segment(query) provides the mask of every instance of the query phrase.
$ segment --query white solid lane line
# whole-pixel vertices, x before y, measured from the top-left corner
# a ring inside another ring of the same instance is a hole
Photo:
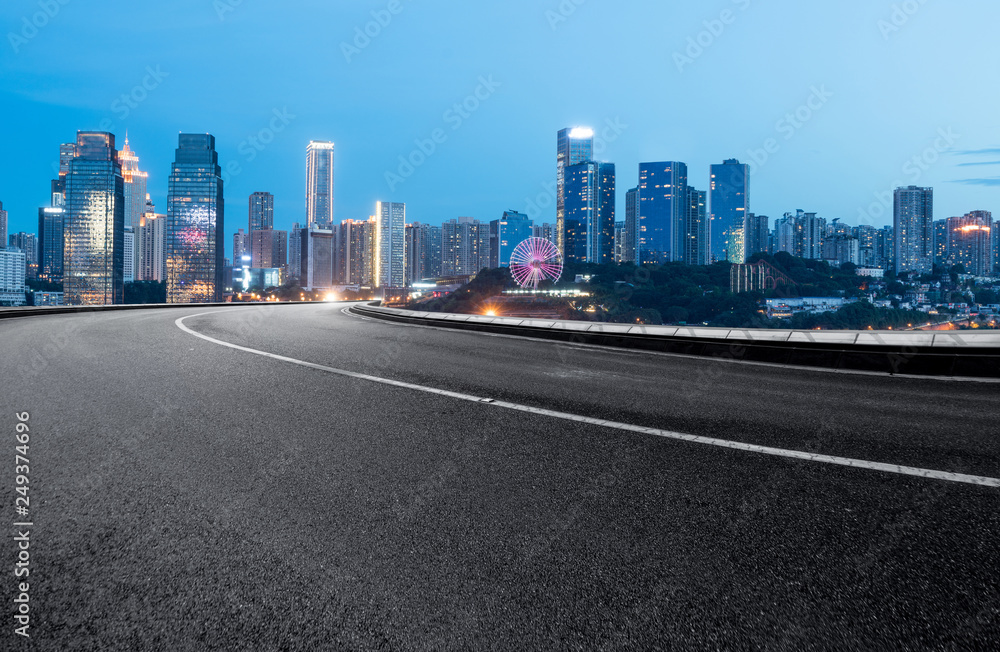
[[[184,320],[217,313],[221,310],[180,317],[174,322],[181,330],[209,342],[222,346],[338,375],[507,409],[631,432],[653,435],[665,438],[767,455],[931,479],[1000,488],[1000,479],[940,471],[790,450],[693,435],[605,420],[486,398],[329,367],[229,343],[199,333],[184,325]]]

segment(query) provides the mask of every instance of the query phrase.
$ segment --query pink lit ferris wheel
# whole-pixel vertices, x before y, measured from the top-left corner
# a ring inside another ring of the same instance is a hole
[[[562,257],[557,248],[552,242],[541,238],[533,237],[519,243],[514,250],[510,260],[510,270],[517,283],[523,288],[529,288],[537,290],[539,283],[544,280],[558,281],[561,276],[563,269]]]

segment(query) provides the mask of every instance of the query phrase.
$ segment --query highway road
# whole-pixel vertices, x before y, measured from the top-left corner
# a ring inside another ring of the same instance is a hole
[[[346,314],[347,303],[105,312],[0,320],[2,391],[4,538],[0,649],[160,650],[371,649],[429,650],[642,649],[996,649],[1000,642],[1000,385],[806,370],[624,351],[382,322]],[[15,428],[19,412],[30,413],[30,641],[14,634],[16,599]]]

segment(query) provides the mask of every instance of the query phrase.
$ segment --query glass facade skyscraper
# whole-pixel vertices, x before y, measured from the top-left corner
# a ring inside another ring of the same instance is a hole
[[[533,231],[533,223],[527,215],[512,210],[504,211],[503,218],[490,222],[490,251],[491,255],[490,266],[495,268],[502,267],[509,267],[510,259],[515,247],[523,241],[532,237]]]
[[[933,269],[934,251],[933,200],[933,189],[909,186],[897,188],[894,194],[894,231],[895,269],[897,273],[906,272],[931,273]]]
[[[707,193],[691,187],[687,187],[688,201],[688,211],[683,234],[684,244],[683,262],[689,265],[709,265],[710,251],[710,227],[707,212]]]
[[[126,135],[124,147],[119,153],[119,160],[121,164],[124,183],[125,207],[125,227],[134,227],[138,225],[140,217],[144,213],[147,199],[147,187],[148,173],[139,170],[139,159],[129,146],[129,141]]]
[[[375,263],[375,280],[378,287],[386,287],[397,288],[405,286],[405,203],[381,202],[376,204]]]
[[[125,214],[124,181],[113,134],[105,132],[78,132],[74,153],[65,178],[65,210],[63,263],[64,281],[64,300],[67,305],[101,305],[122,303],[124,290],[124,226]]]
[[[745,242],[745,221],[749,211],[749,165],[742,164],[736,159],[728,159],[722,165],[710,165],[711,184],[710,192],[711,225],[710,229],[711,251],[711,262],[728,261],[738,264],[744,264],[746,259]]]
[[[616,192],[615,183],[615,165],[611,163],[586,162],[566,167],[564,173],[564,188],[565,260],[609,264],[614,262],[614,233]]]
[[[214,136],[207,134],[180,134],[168,186],[166,237],[167,275],[167,303],[207,303],[221,300],[224,248],[224,208],[223,185]]]
[[[583,127],[561,129],[557,135],[557,180],[556,191],[557,217],[556,221],[557,235],[556,245],[561,253],[566,257],[565,244],[565,168],[593,159],[593,143],[594,133],[592,129]]]
[[[264,230],[273,229],[274,198],[272,194],[267,192],[256,192],[249,196],[249,232],[260,230]]]
[[[690,199],[688,195],[688,172],[686,164],[674,161],[670,162],[639,163],[638,213],[638,260],[640,264],[661,264],[684,261],[684,238],[690,207]]]
[[[307,184],[306,195],[307,217],[307,226],[311,228],[332,229],[334,221],[334,143],[327,141],[310,141],[307,147]]]

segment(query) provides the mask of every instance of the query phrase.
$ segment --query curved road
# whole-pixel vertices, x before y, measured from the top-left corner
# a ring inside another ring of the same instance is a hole
[[[1000,644],[1000,437],[1000,384],[823,372],[631,352],[394,324],[348,315],[343,304],[102,312],[0,320],[0,356],[8,461],[0,472],[8,533],[2,546],[4,649],[304,649],[991,649]],[[21,411],[30,412],[31,642],[14,635],[14,426]]]

